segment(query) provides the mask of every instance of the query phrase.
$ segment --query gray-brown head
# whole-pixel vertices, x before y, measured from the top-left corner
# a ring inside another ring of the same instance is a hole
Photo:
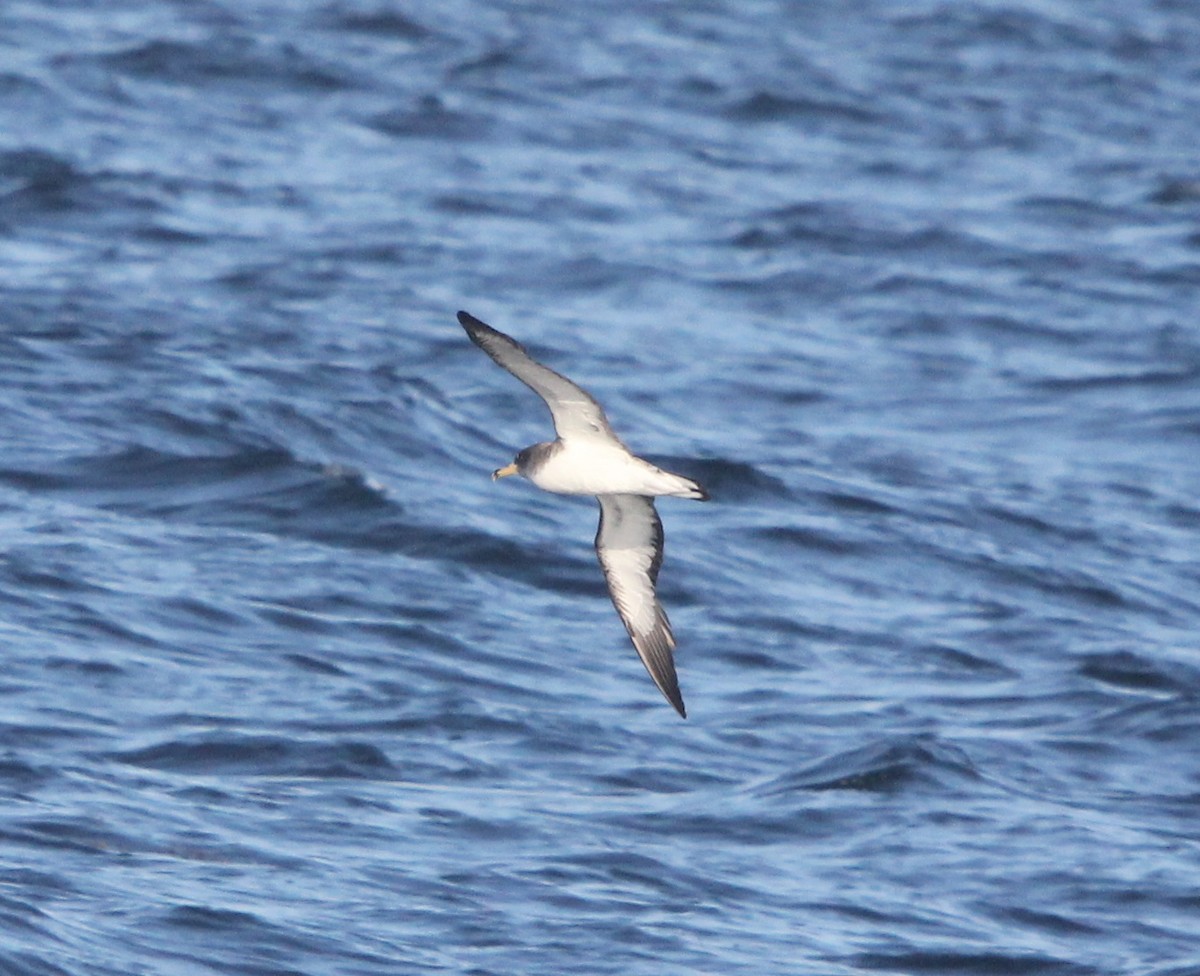
[[[543,463],[558,447],[557,442],[546,442],[529,446],[521,450],[511,463],[494,471],[492,475],[493,480],[517,474],[528,477],[531,470]]]

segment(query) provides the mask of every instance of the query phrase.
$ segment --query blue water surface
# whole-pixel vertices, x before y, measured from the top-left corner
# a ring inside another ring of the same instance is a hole
[[[27,0],[0,13],[0,966],[3,976],[509,974],[934,974],[1183,976],[1200,972],[1200,9],[1182,0],[523,2],[349,0]],[[648,680],[608,600],[594,555],[595,505],[488,475],[551,428],[538,400],[474,349],[454,320],[466,307],[593,391],[630,447],[706,483],[714,502],[663,501],[667,548],[659,591],[674,621],[688,721],[681,721]]]

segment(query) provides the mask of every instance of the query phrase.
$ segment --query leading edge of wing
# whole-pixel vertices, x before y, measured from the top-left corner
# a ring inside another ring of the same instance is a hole
[[[569,379],[535,360],[520,343],[465,311],[457,312],[458,321],[474,344],[478,346],[496,363],[538,394],[550,410],[556,431],[560,437],[577,434],[615,438],[602,407],[589,393]]]

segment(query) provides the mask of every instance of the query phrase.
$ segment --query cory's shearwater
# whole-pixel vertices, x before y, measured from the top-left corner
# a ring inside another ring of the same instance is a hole
[[[632,454],[616,436],[598,402],[576,384],[533,359],[519,343],[462,310],[456,316],[470,338],[498,364],[536,392],[548,405],[557,435],[555,441],[535,444],[520,451],[513,462],[493,472],[493,480],[518,473],[546,491],[597,496],[601,515],[594,545],[614,604],[650,677],[681,716],[687,717],[672,656],[675,641],[667,615],[657,599],[655,587],[663,555],[663,529],[652,498],[665,495],[708,501],[709,495],[696,481],[664,470]]]

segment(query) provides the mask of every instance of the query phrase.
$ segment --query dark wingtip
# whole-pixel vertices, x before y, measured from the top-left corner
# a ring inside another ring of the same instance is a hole
[[[457,315],[458,321],[474,344],[488,351],[484,343],[484,338],[498,334],[492,328],[482,321],[464,310],[458,310]]]
[[[676,680],[672,680],[666,687],[660,685],[660,689],[668,701],[675,709],[682,718],[687,719],[686,710],[682,696]]]

